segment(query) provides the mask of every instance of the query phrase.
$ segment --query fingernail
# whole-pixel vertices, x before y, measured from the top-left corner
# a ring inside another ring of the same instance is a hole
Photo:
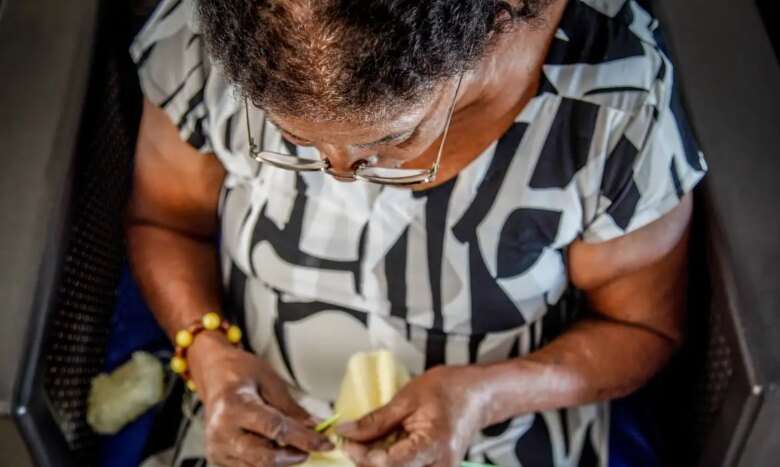
[[[301,453],[295,453],[287,451],[283,451],[279,456],[280,458],[280,462],[287,464],[299,464],[304,462],[308,459],[308,455]]]
[[[368,453],[368,458],[372,466],[373,465],[388,465],[387,452],[380,450],[373,450]]]
[[[346,422],[339,425],[335,427],[337,433],[341,435],[346,435],[350,432],[356,431],[357,427],[357,423],[353,421],[349,422]]]
[[[335,449],[335,447],[331,441],[325,440],[319,444],[318,449],[320,451],[331,451]]]
[[[342,452],[344,452],[352,459],[354,463],[359,464],[365,458],[366,452],[366,447],[360,445],[355,443],[347,442],[341,446]]]

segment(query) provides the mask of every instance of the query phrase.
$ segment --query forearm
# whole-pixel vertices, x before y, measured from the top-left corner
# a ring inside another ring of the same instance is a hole
[[[186,235],[170,229],[142,223],[129,225],[127,232],[132,267],[142,292],[159,323],[173,341],[177,332],[203,316],[206,312],[219,311],[221,294],[217,251],[213,240]],[[198,335],[189,350],[187,357],[188,365],[202,401],[219,393],[223,387],[234,383],[235,375],[224,368],[216,377],[208,370],[230,366],[227,361],[242,357],[236,355],[236,350],[220,332],[206,332]]]
[[[589,318],[584,320],[541,349],[524,357],[485,366],[482,370],[485,376],[480,384],[485,384],[486,404],[487,424],[497,423],[510,417],[527,413],[585,404],[615,398],[628,394],[641,386],[664,366],[676,344],[667,338],[648,329],[596,318]]]
[[[631,233],[603,243],[574,242],[568,249],[570,277],[574,286],[585,292],[589,306],[596,313],[584,319],[542,348],[524,357],[481,367],[484,394],[489,395],[484,404],[488,422],[496,422],[520,414],[585,404],[623,396],[639,388],[661,369],[682,339],[682,325],[686,309],[688,228],[692,206],[689,194],[681,201],[680,205],[661,218]]]
[[[212,240],[197,238],[166,228],[144,223],[133,223],[128,226],[127,233],[130,261],[134,275],[147,302],[159,323],[172,339],[176,332],[203,316],[207,312],[220,310],[220,285],[217,250]]]

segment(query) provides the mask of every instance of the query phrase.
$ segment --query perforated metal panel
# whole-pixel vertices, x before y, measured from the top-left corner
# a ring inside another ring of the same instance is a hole
[[[695,380],[693,392],[695,396],[693,410],[692,430],[696,441],[696,446],[701,447],[710,431],[714,421],[721,409],[734,373],[734,355],[735,351],[731,346],[731,342],[727,339],[724,326],[724,316],[716,310],[710,313],[708,326],[709,330],[705,355],[702,361],[702,367],[696,369],[699,373]]]
[[[122,215],[129,191],[132,170],[131,165],[137,122],[132,119],[136,112],[126,109],[127,70],[123,70],[122,42],[109,35],[111,27],[107,23],[102,25],[96,53],[85,115],[81,131],[67,232],[67,243],[53,311],[50,320],[44,350],[44,386],[49,399],[52,413],[76,458],[88,465],[96,457],[98,438],[86,423],[86,403],[91,380],[102,368],[120,269],[125,257],[123,241]],[[102,18],[109,22],[111,17],[104,14]]]

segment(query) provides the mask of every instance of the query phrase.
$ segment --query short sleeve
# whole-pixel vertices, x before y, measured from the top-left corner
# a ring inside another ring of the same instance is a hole
[[[582,238],[589,242],[603,242],[634,231],[660,218],[677,206],[685,195],[690,192],[706,173],[707,167],[689,126],[671,77],[671,64],[666,79],[658,80],[645,103],[633,113],[627,115],[614,129],[620,133],[614,138],[615,144],[605,156],[596,206],[583,228]]]
[[[146,98],[163,110],[177,127],[182,139],[201,152],[212,152],[209,136],[209,111],[207,103],[207,85],[211,66],[202,44],[195,20],[195,8],[192,0],[162,0],[131,45],[130,54],[136,65],[141,88]]]

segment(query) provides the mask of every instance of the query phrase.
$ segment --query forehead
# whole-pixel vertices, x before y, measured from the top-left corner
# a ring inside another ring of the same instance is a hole
[[[267,109],[266,113],[269,119],[280,128],[296,136],[314,141],[328,142],[331,138],[337,142],[344,142],[345,137],[353,142],[372,141],[388,135],[413,129],[435,114],[441,105],[442,87],[438,87],[437,91],[431,92],[428,98],[423,98],[417,104],[399,106],[395,108],[378,109],[369,113],[346,114],[329,111],[319,112],[315,110],[298,114],[291,114],[287,112],[277,112],[272,109]],[[340,116],[337,118],[330,118],[335,114]]]
[[[341,120],[322,119],[311,116],[297,116],[276,114],[268,111],[268,116],[271,121],[282,129],[292,133],[297,136],[316,135],[325,132],[335,137],[358,137],[362,135],[369,136],[382,136],[396,132],[407,130],[416,126],[429,114],[429,105],[404,110],[373,121],[350,120],[346,119]]]

